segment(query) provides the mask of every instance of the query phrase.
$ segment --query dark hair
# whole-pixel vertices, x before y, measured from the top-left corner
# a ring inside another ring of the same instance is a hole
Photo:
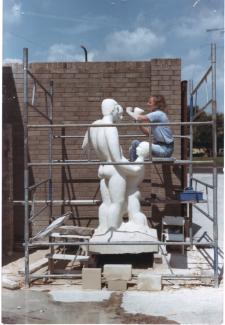
[[[165,99],[163,95],[152,95],[149,97],[153,97],[155,100],[155,102],[158,108],[166,113],[167,113],[167,105]]]

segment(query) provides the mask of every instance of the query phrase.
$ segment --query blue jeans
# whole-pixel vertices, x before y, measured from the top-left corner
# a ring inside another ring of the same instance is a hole
[[[174,148],[173,145],[154,144],[152,142],[152,156],[157,157],[171,157]],[[141,142],[138,140],[133,140],[129,149],[129,153],[130,161],[135,161],[137,158],[136,149],[139,145]]]

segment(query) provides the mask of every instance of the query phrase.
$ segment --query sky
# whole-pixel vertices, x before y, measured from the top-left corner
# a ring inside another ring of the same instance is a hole
[[[198,81],[210,65],[210,43],[215,42],[217,46],[217,85],[218,111],[223,111],[223,83],[224,75],[223,63],[224,31],[223,0],[63,0],[3,0],[3,62],[21,62],[23,47],[29,47],[29,62],[72,61],[84,61],[84,52],[79,45],[83,45],[88,49],[88,61],[145,61],[154,58],[182,58],[182,80],[188,80],[193,79],[194,83]],[[207,95],[209,85],[206,85],[206,92],[203,96]]]

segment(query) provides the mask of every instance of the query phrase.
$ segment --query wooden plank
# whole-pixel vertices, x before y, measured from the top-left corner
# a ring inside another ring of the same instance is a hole
[[[183,217],[165,216],[164,216],[162,220],[163,224],[163,225],[172,226],[184,226],[185,221]]]
[[[71,238],[78,239],[89,239],[92,237],[90,236],[73,235],[70,235],[58,233],[53,233],[49,236],[56,238],[69,238],[73,239]]]
[[[52,223],[41,231],[35,236],[30,240],[36,240],[46,236],[52,232],[55,229],[61,225],[68,220],[72,213],[71,212],[67,212],[62,216],[53,221]]]
[[[84,262],[89,260],[89,256],[78,255],[76,256],[77,255],[63,254],[47,254],[46,257],[51,259],[64,260],[79,261]]]
[[[29,268],[29,272],[32,273],[33,273],[42,268],[43,267],[47,266],[48,264],[48,259],[45,257],[41,259],[31,264],[30,264]],[[19,274],[24,275],[25,273],[25,272],[24,268],[18,271]]]
[[[167,233],[169,234],[165,234],[166,241],[173,242],[181,242],[179,241],[183,242],[184,240],[184,236],[185,235],[181,234]]]
[[[70,226],[61,226],[57,228],[57,232],[64,235],[73,235],[88,236],[92,236],[94,232],[95,229],[93,228],[88,227]]]

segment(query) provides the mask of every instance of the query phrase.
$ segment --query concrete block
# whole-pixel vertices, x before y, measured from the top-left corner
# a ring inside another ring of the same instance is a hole
[[[157,275],[152,273],[153,272],[146,272],[139,274],[137,280],[137,289],[143,291],[159,291],[163,288],[162,287],[161,275]]]
[[[18,289],[20,289],[20,285],[19,285],[18,281],[16,281],[12,279],[10,279],[5,276],[3,276],[2,279],[2,287],[5,288],[13,290]]]
[[[83,289],[101,290],[101,268],[83,268],[82,271],[82,285]]]
[[[127,281],[123,280],[109,280],[108,283],[108,290],[113,291],[126,291],[127,287]]]
[[[108,264],[104,265],[103,273],[106,280],[125,280],[127,281],[131,279],[132,273],[132,265],[124,264]]]

